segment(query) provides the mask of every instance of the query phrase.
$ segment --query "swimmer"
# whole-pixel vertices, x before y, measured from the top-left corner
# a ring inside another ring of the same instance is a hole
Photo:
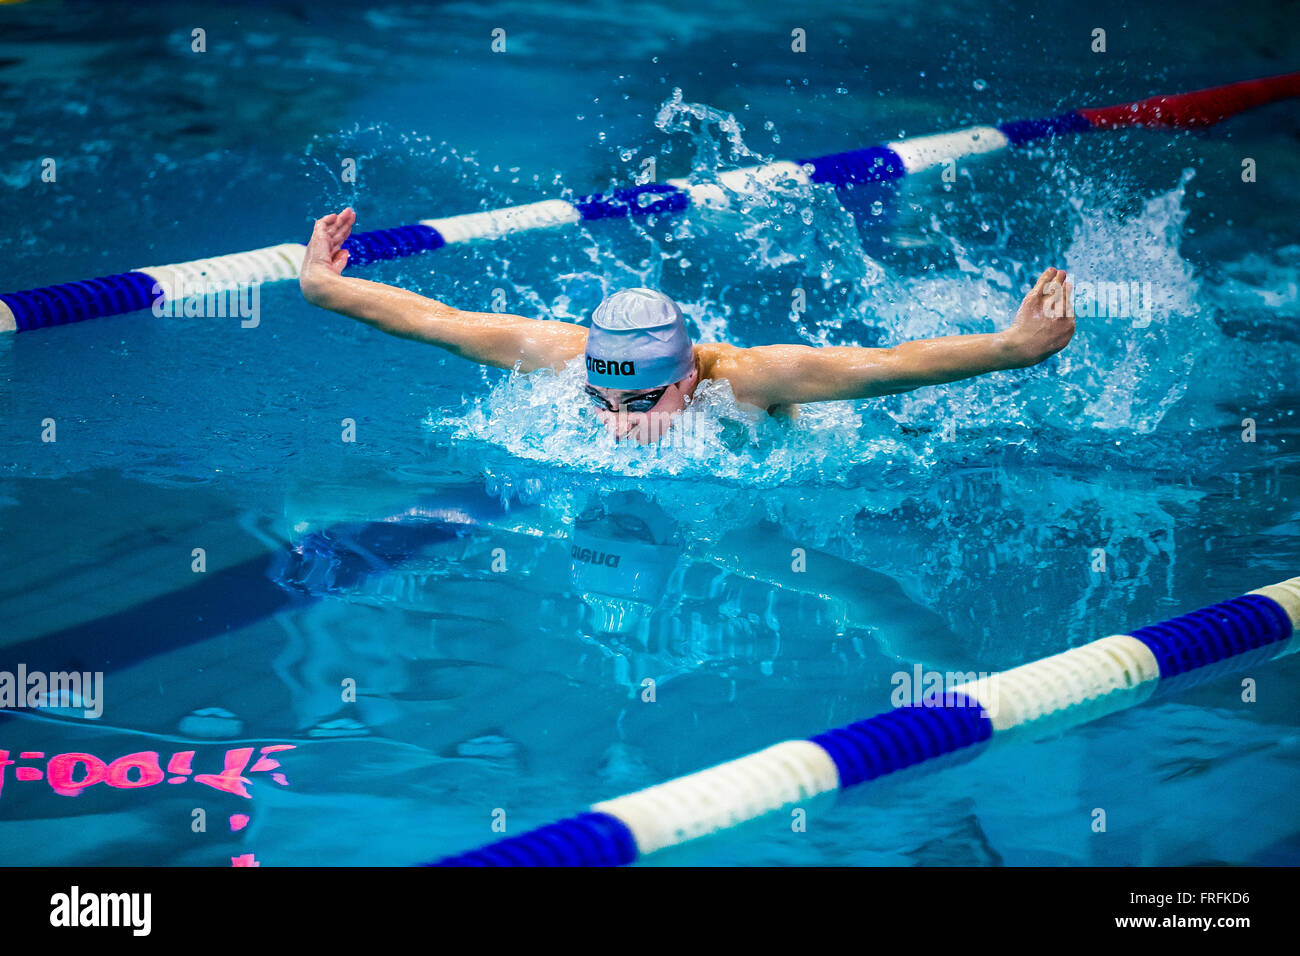
[[[652,441],[685,409],[699,383],[707,379],[726,379],[737,402],[775,416],[792,416],[800,403],[871,398],[951,382],[995,371],[1034,366],[1064,348],[1072,338],[1076,326],[1065,271],[1048,267],[1025,297],[1009,328],[993,333],[957,335],[909,341],[887,348],[785,344],[743,347],[722,343],[692,343],[677,303],[661,292],[638,287],[610,294],[594,311],[590,329],[570,322],[461,310],[417,293],[342,274],[350,255],[342,246],[356,221],[355,211],[347,208],[317,220],[300,272],[300,287],[307,302],[365,322],[389,334],[432,344],[478,364],[528,373],[545,367],[558,371],[578,356],[585,356],[588,398],[596,415],[621,439]]]

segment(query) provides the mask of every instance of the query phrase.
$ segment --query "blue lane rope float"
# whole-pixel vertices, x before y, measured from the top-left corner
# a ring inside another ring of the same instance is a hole
[[[824,183],[842,189],[856,184],[896,180],[967,157],[1086,131],[1138,127],[1185,129],[1207,127],[1243,110],[1300,94],[1300,73],[1289,74],[1101,108],[1079,109],[1058,116],[970,128],[792,162],[785,161],[722,172],[716,182],[692,183],[684,179],[619,189],[572,200],[548,200],[355,234],[346,243],[352,266],[415,255],[458,243],[497,238],[518,232],[610,218],[677,214],[691,207],[727,208],[734,194],[761,191],[776,183]],[[0,333],[33,330],[149,308],[158,300],[182,300],[195,289],[211,290],[242,284],[297,278],[305,250],[303,243],[285,244],[173,265],[147,266],[107,277],[0,294]]]
[[[920,704],[906,706],[803,740],[787,741],[717,766],[591,806],[588,812],[426,866],[579,865],[624,865],[653,852],[745,823],[773,811],[919,764],[976,747],[987,741],[1055,732],[1150,699],[1159,685],[1172,686],[1200,667],[1214,670],[1235,658],[1245,666],[1295,651],[1300,620],[1300,576],[1124,635],[1113,635],[1067,651],[961,685]]]

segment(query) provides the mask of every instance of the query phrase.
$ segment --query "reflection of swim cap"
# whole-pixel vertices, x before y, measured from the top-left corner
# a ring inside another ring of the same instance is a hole
[[[625,390],[648,389],[675,383],[688,376],[694,367],[692,346],[680,309],[672,299],[662,293],[644,288],[632,288],[615,293],[604,299],[594,311],[586,345],[586,365],[588,381],[590,385]]]
[[[571,543],[571,577],[576,590],[580,592],[596,592],[607,596],[656,603],[674,567],[677,555],[676,549],[670,546],[575,530]]]
[[[620,633],[632,628],[658,602],[676,565],[679,551],[673,540],[674,527],[670,518],[650,499],[637,493],[622,492],[610,496],[605,507],[590,508],[577,519],[570,545],[572,583],[575,590],[595,613],[598,630]]]

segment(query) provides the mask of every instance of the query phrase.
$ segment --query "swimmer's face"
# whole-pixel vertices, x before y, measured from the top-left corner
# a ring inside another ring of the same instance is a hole
[[[688,377],[670,385],[654,389],[624,390],[588,385],[586,389],[597,415],[618,440],[634,440],[641,443],[650,443],[666,433],[675,417],[684,410],[698,380],[698,371],[693,371]]]

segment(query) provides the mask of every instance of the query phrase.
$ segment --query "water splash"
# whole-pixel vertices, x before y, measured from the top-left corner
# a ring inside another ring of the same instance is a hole
[[[1071,389],[1086,399],[1081,414],[1091,426],[1107,430],[1125,429],[1142,435],[1154,431],[1170,407],[1184,395],[1188,376],[1208,334],[1198,299],[1199,285],[1192,266],[1180,254],[1186,187],[1195,174],[1187,168],[1176,187],[1145,202],[1139,214],[1123,219],[1111,208],[1087,208],[1082,196],[1070,199],[1078,218],[1065,263],[1076,283],[1143,283],[1149,300],[1138,313],[1085,319],[1083,332],[1063,360],[1063,371]]]
[[[459,415],[430,417],[428,426],[461,442],[488,442],[519,458],[585,471],[636,477],[709,476],[760,488],[847,471],[854,462],[908,454],[896,439],[863,440],[860,436],[870,412],[844,402],[809,407],[798,424],[779,420],[737,403],[726,381],[709,381],[699,387],[685,419],[659,443],[651,446],[612,442],[604,425],[593,415],[582,389],[586,373],[579,359],[558,373],[544,371],[528,376],[511,376]],[[888,421],[877,414],[877,423]]]
[[[654,123],[664,134],[687,136],[694,153],[687,182],[713,187],[726,197],[725,207],[694,208],[686,219],[697,224],[697,231],[712,235],[714,241],[733,236],[743,251],[744,265],[764,270],[791,269],[828,285],[837,282],[857,283],[865,290],[883,278],[883,269],[863,250],[853,218],[831,187],[815,187],[792,179],[749,179],[740,188],[719,178],[725,172],[772,163],[775,157],[751,149],[744,140],[744,126],[730,113],[699,103],[685,102],[680,89],[661,105]]]
[[[827,485],[858,481],[872,465],[884,472],[898,466],[914,476],[1008,445],[1034,450],[1045,434],[1055,443],[1076,441],[1081,429],[1099,429],[1131,436],[1151,435],[1186,391],[1190,369],[1219,334],[1203,313],[1201,289],[1193,268],[1180,251],[1188,171],[1174,188],[1148,199],[1137,208],[1100,188],[1081,188],[1067,205],[1073,232],[1064,263],[1081,289],[1117,282],[1142,284],[1141,314],[1081,316],[1075,340],[1064,353],[1039,368],[1006,372],[869,402],[806,405],[796,422],[778,421],[737,406],[726,383],[706,383],[696,396],[691,444],[651,449],[610,444],[581,397],[581,368],[577,363],[561,373],[508,378],[461,415],[430,418],[430,425],[461,440],[484,441],[525,459],[629,476],[705,476],[760,486],[791,482]],[[857,328],[881,329],[885,344],[935,336],[996,330],[1010,325],[1032,266],[991,256],[986,266],[934,224],[951,251],[948,266],[922,276],[880,268],[880,281],[862,282],[829,313],[807,323],[804,337],[825,344],[861,344]],[[747,149],[732,116],[673,97],[659,113],[664,129],[690,128],[710,144],[696,152],[708,162],[740,162],[763,158]],[[706,295],[703,301],[682,303],[704,339],[738,340],[739,315]],[[694,254],[723,271],[726,267],[715,245],[697,239],[704,248]],[[564,277],[608,292],[611,284],[589,271]],[[794,228],[802,223],[797,214],[768,209],[761,216]],[[762,240],[741,233],[739,242],[761,245]],[[770,270],[781,271],[786,263],[764,260]],[[760,216],[756,205],[742,215]]]

